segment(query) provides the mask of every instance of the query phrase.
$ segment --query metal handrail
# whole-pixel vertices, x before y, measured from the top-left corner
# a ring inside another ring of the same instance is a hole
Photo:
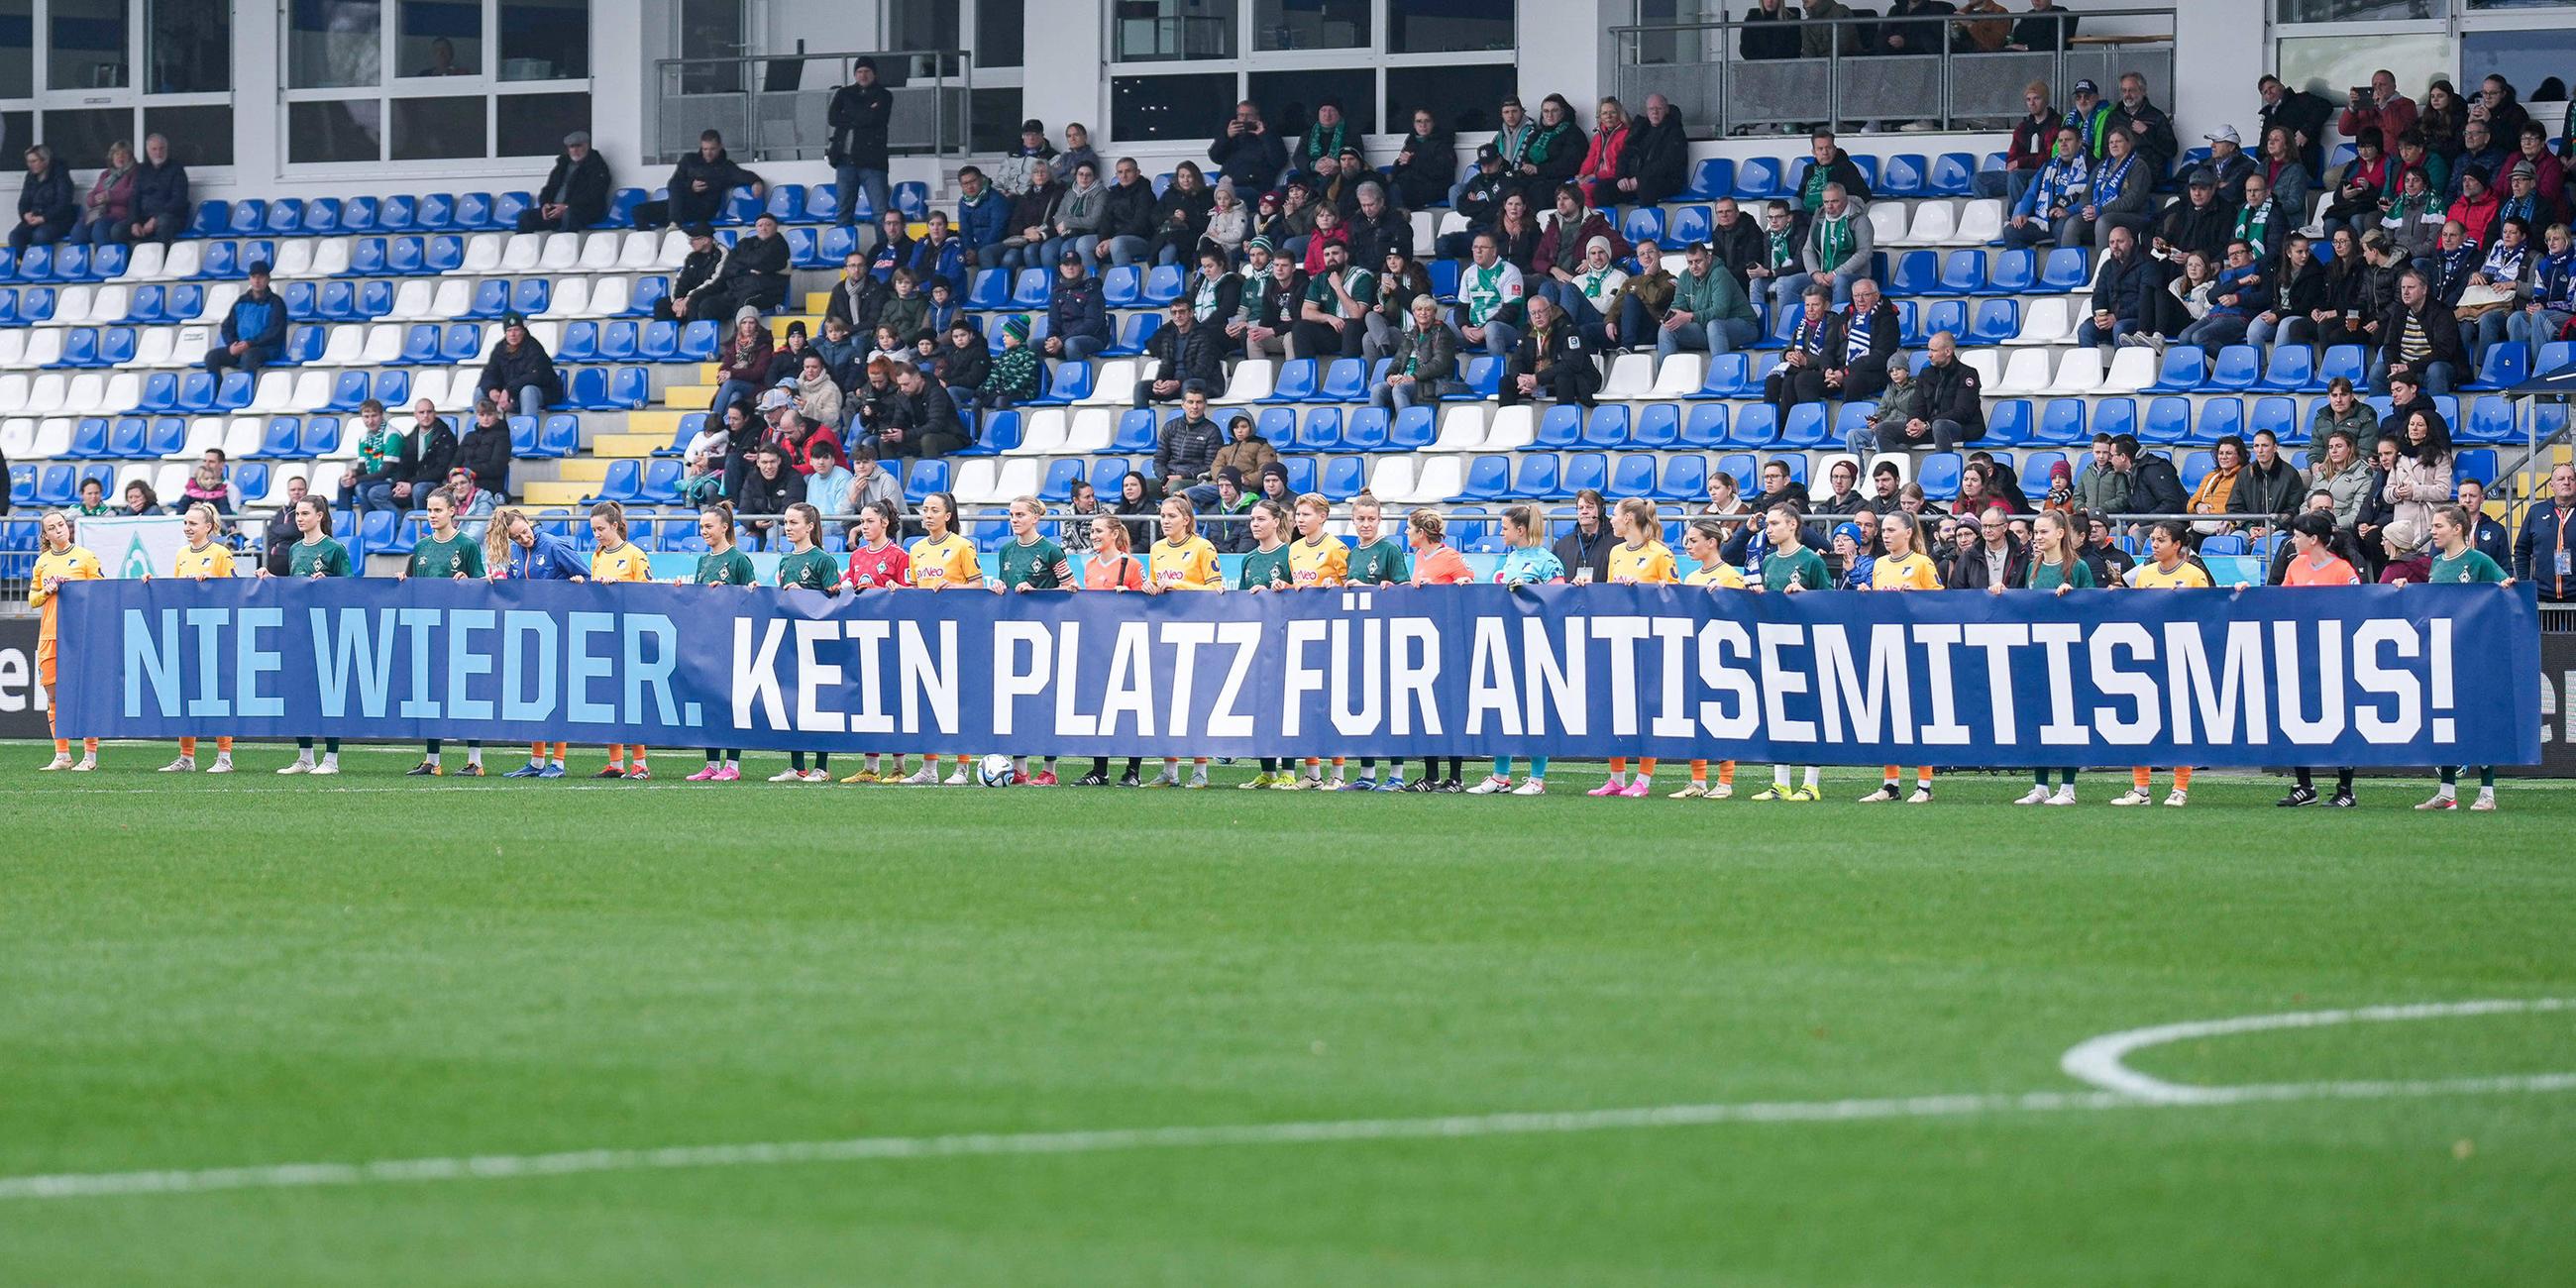
[[[1936,111],[1874,114],[1936,120],[1946,129],[1954,125],[1955,55],[2049,59],[2048,83],[2061,90],[2070,83],[2068,64],[2075,51],[2066,40],[2051,48],[2008,53],[1959,46],[1958,25],[1973,22],[2017,22],[2035,15],[2024,12],[2008,14],[1887,15],[1797,19],[1753,24],[1725,14],[1697,22],[1623,24],[1608,29],[1616,46],[1616,75],[1647,68],[1692,66],[1714,68],[1716,80],[1708,101],[1714,108],[1712,124],[1718,137],[1730,135],[1738,124],[1773,124],[1785,118],[1738,119],[1743,105],[1735,82],[1738,64],[1823,62],[1822,110],[1803,117],[1839,130],[1849,125],[1841,107],[1846,78],[1866,74],[1866,64],[1884,58],[1938,57]],[[1845,27],[1872,33],[1892,25],[1938,26],[1942,36],[1940,49],[1898,54],[1844,52]],[[1743,59],[1738,50],[1743,33],[1796,34],[1819,26],[1836,31],[1823,58]],[[2067,22],[2128,18],[2162,19],[2167,31],[2150,46],[2170,54],[2179,28],[2175,10],[2167,6],[2062,11]],[[1649,40],[1659,37],[1673,41],[1698,40],[1703,53],[1710,38],[1717,40],[1716,56],[1648,62],[1643,53]],[[1848,72],[1842,65],[1847,58],[1863,60],[1863,69]],[[2136,49],[2137,43],[2100,46],[2106,49]]]
[[[659,58],[654,65],[658,92],[652,96],[653,123],[648,139],[648,163],[669,163],[690,152],[699,131],[720,120],[735,124],[724,131],[731,151],[742,161],[805,159],[822,155],[829,128],[821,124],[830,95],[849,82],[851,68],[861,56],[876,60],[883,84],[901,101],[910,93],[927,90],[931,107],[928,136],[898,131],[890,139],[891,153],[960,157],[972,147],[973,58],[970,50],[926,50],[796,52]],[[764,101],[784,96],[799,99],[791,119],[779,122],[763,112]],[[730,69],[734,75],[711,78],[726,87],[692,92],[685,82],[689,76]],[[808,64],[822,64],[826,69],[820,84],[806,84]],[[771,88],[786,67],[797,69],[789,87]],[[691,120],[672,120],[665,114],[692,109]],[[786,138],[773,137],[784,125]],[[806,101],[813,104],[809,122]]]

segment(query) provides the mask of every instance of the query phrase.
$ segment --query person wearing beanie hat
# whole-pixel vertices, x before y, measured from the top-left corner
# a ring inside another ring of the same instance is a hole
[[[525,320],[514,315],[504,319],[502,340],[493,348],[476,383],[477,397],[487,397],[503,407],[514,407],[516,415],[540,417],[547,406],[563,401],[563,390],[553,361],[542,343],[529,333]]]
[[[1312,127],[1304,134],[1292,161],[1298,171],[1314,177],[1316,186],[1320,189],[1339,168],[1337,162],[1344,149],[1357,141],[1357,135],[1350,130],[1338,98],[1328,94],[1317,103]]]
[[[1003,319],[1001,348],[991,356],[986,377],[976,391],[978,404],[988,409],[999,410],[1035,398],[1041,393],[1046,369],[1041,357],[1029,341],[1032,330],[1031,319],[1026,314],[1016,314]]]
[[[866,214],[872,218],[891,208],[888,135],[893,104],[890,91],[879,82],[875,60],[863,57],[854,62],[851,82],[836,89],[828,103],[826,161],[835,170],[836,192],[835,226],[853,227],[859,214],[859,197],[866,196]]]
[[[249,267],[249,286],[234,302],[219,327],[218,343],[205,354],[205,369],[219,375],[228,368],[239,368],[254,375],[282,353],[287,334],[287,308],[269,282],[269,264],[263,260],[254,260]]]
[[[667,294],[653,303],[656,320],[675,321],[684,319],[697,292],[714,280],[723,262],[724,252],[717,247],[712,230],[706,223],[691,223],[681,228],[689,248]]]
[[[538,192],[536,203],[518,216],[517,231],[524,233],[543,231],[579,231],[604,221],[612,192],[611,174],[604,158],[592,148],[589,133],[577,130],[564,138],[564,149]]]

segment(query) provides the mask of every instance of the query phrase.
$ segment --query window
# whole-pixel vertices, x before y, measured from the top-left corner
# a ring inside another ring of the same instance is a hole
[[[1111,82],[1111,137],[1124,141],[1203,139],[1212,136],[1219,122],[1234,109],[1236,77],[1231,73],[1118,77]]]
[[[2425,0],[2277,0],[2277,20],[2284,23],[2419,19],[2437,17]]]
[[[109,144],[120,139],[134,146],[133,132],[134,114],[131,108],[47,110],[41,114],[46,143],[53,148],[58,163],[71,170],[92,170],[104,165]]]
[[[1387,0],[1387,50],[1392,53],[1429,53],[1475,51],[1508,51],[1515,47],[1515,26],[1512,3],[1458,3],[1454,0]]]
[[[381,83],[380,5],[373,0],[300,0],[288,5],[287,76],[289,87],[298,89],[372,87]]]
[[[0,0],[0,98],[27,98],[33,95],[33,0]],[[29,135],[21,128],[11,130],[9,138],[24,139]]]
[[[1359,144],[1361,135],[1378,131],[1375,71],[1331,71],[1257,72],[1250,75],[1247,96],[1261,106],[1264,119],[1285,137],[1301,136],[1312,124],[1316,110],[1327,98],[1337,100],[1346,120],[1346,134],[1351,143]],[[1213,134],[1228,110],[1222,109],[1201,123],[1201,133]]]
[[[2332,102],[2341,103],[2346,87],[2368,85],[2374,72],[2384,67],[2394,72],[2400,86],[2420,102],[2422,88],[2433,75],[2449,76],[2454,53],[2449,39],[2438,32],[2415,35],[2387,33],[2362,41],[2339,36],[2286,38],[2278,41],[2279,74],[2287,84],[2330,87],[2320,91]]]
[[[1428,105],[1443,127],[1455,133],[1498,130],[1500,100],[1517,92],[1517,68],[1508,64],[1406,67],[1387,68],[1387,94],[1384,117],[1389,132],[1411,129],[1412,112]]]
[[[1023,89],[1015,87],[993,88],[978,87],[971,92],[970,103],[972,127],[971,151],[987,153],[1007,152],[1016,147],[1019,139],[1018,125],[1023,119]]]
[[[488,99],[477,95],[393,99],[390,159],[397,161],[480,158],[486,155],[486,119]]]
[[[1026,0],[977,0],[975,30],[972,48],[975,64],[980,67],[1018,67],[1024,64],[1025,50]]]
[[[145,135],[158,133],[169,139],[172,159],[187,167],[229,166],[234,162],[233,108],[227,105],[147,106],[143,113]]]
[[[49,0],[47,88],[58,90],[79,90],[127,87],[129,82],[126,55],[128,43],[128,0]]]
[[[483,24],[483,0],[399,0],[394,68],[401,77],[444,77],[481,75],[484,71]],[[400,135],[400,113],[395,120]]]
[[[500,81],[586,79],[589,75],[589,0],[501,0],[498,6],[501,50]]]
[[[587,93],[504,94],[496,99],[497,147],[495,155],[507,157],[554,156],[561,151],[563,138],[575,131],[587,131],[591,128],[590,97]]]
[[[888,9],[889,47],[894,50],[923,51],[956,49],[960,46],[959,5],[953,0],[895,0]]]
[[[1370,47],[1370,0],[1254,0],[1253,13],[1254,30],[1253,47],[1261,51],[1361,48]]]
[[[23,156],[24,141],[32,139],[34,115],[30,110],[0,111],[0,138],[10,141],[4,146],[0,146],[0,173],[23,173],[26,168]]]
[[[2519,99],[2534,99],[2534,89],[2547,79],[2569,80],[2569,68],[2576,65],[2576,31],[2557,28],[2464,32],[2461,39],[2460,66],[2462,90],[2472,92],[2487,75],[2501,75],[2516,88]],[[2544,121],[2555,132],[2556,120]]]
[[[292,164],[377,161],[381,155],[382,100],[365,99],[288,103],[288,161]]]
[[[145,93],[158,94],[222,93],[231,89],[231,7],[225,0],[147,0]]]
[[[1122,62],[1183,59],[1224,59],[1236,56],[1237,0],[1119,0],[1112,6],[1113,60]]]

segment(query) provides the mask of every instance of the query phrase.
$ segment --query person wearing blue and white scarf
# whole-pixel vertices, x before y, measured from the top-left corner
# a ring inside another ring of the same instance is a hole
[[[2092,165],[2083,152],[2079,137],[2072,131],[2060,131],[2055,143],[2055,154],[2021,195],[2004,235],[2008,247],[2025,248],[2053,239],[2062,245],[2077,244],[2069,227],[2091,186]]]
[[[2576,238],[2565,223],[2551,226],[2545,234],[2547,253],[2534,262],[2528,302],[2512,311],[2504,325],[2509,338],[2526,346],[2526,352],[2536,356],[2543,344],[2556,338],[2576,312]]]
[[[2148,222],[2147,213],[2156,176],[2152,165],[2138,157],[2130,131],[2116,129],[2108,137],[2108,154],[2091,169],[2091,189],[2083,206],[2059,228],[2059,245],[2106,245],[2108,229],[2115,226],[2127,227],[2135,234],[2142,233]]]
[[[2496,242],[2467,284],[2472,287],[2498,287],[2510,293],[2511,300],[2460,321],[2464,348],[2481,360],[2489,348],[2508,339],[2510,321],[2528,290],[2532,266],[2528,223],[2518,218],[2501,221]]]

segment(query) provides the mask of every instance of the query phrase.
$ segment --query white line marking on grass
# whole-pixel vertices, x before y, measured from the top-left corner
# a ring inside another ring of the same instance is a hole
[[[2559,1012],[2576,1008],[2576,1000],[2554,998],[2398,1005],[2274,1014],[2180,1023],[2124,1031],[2091,1038],[2066,1052],[2059,1065],[2067,1075],[2095,1087],[2162,1104],[2227,1104],[2250,1098],[2246,1093],[2266,1088],[2196,1086],[2167,1082],[2127,1067],[2125,1057],[2139,1050],[2186,1040],[2276,1030],[2470,1016]]]
[[[2156,1109],[2305,1101],[2364,1100],[2576,1091],[2576,1073],[2404,1081],[2352,1081],[2188,1087],[2158,1081],[2125,1069],[2119,1056],[2147,1046],[2200,1036],[2357,1022],[2576,1009],[2576,998],[2396,1006],[2236,1018],[2126,1031],[2088,1040],[2067,1052],[2060,1065],[2098,1090],[1848,1099],[1690,1104],[1603,1110],[1022,1133],[989,1133],[402,1159],[357,1163],[308,1163],[221,1168],[0,1177],[0,1201],[526,1178],[598,1173],[945,1158],[1078,1154],[1141,1150],[1502,1137],[1739,1124],[1822,1123],[2007,1114]]]

